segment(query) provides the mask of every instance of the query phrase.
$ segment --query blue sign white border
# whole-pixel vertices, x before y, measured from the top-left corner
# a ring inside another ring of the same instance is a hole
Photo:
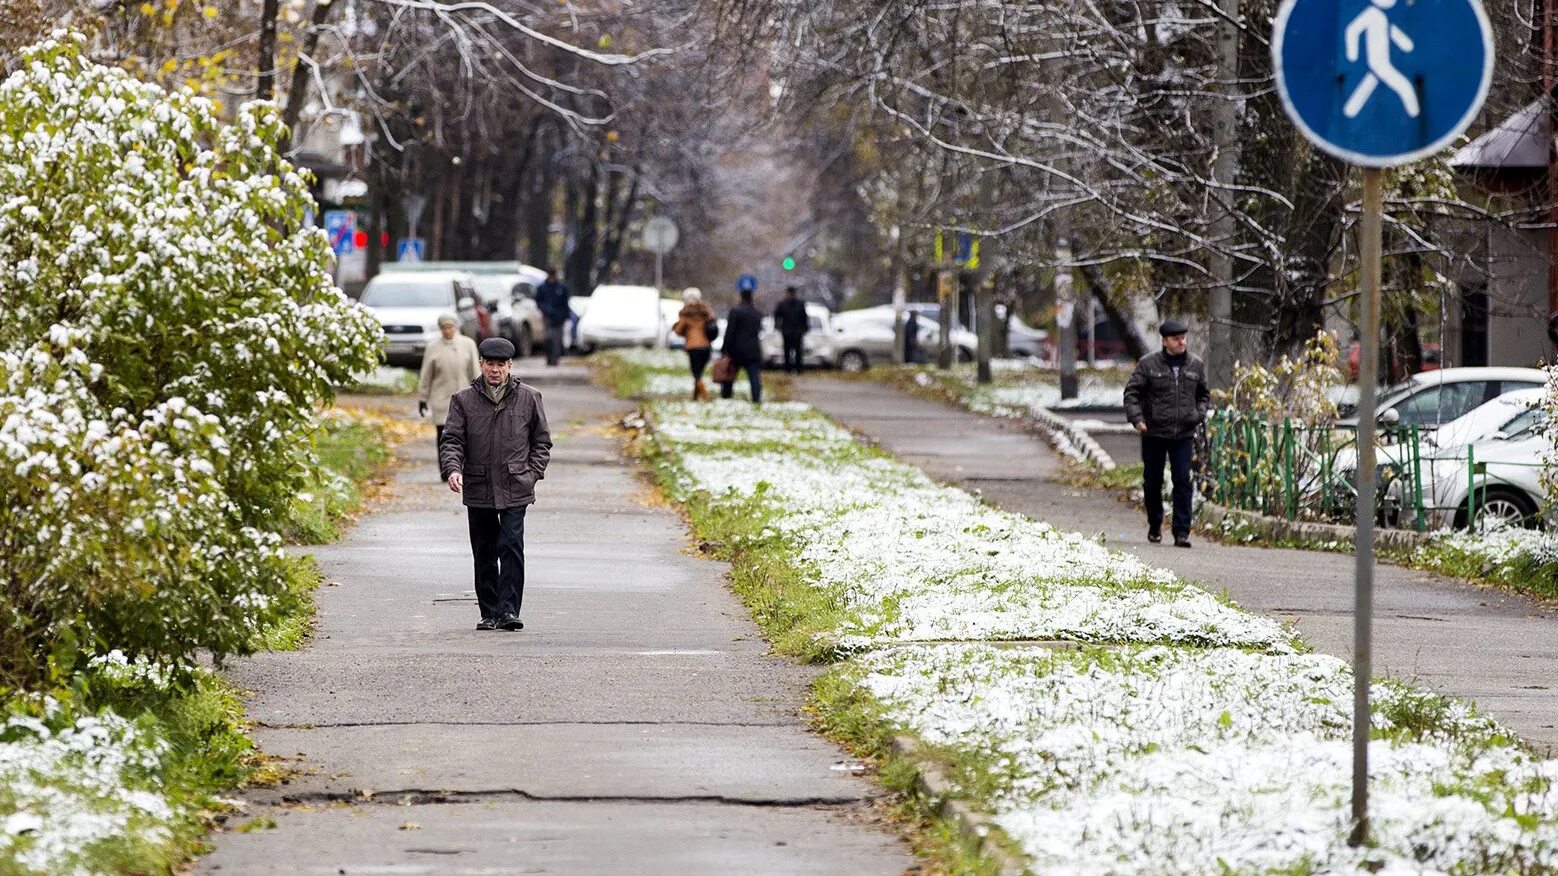
[[[1284,110],[1304,135],[1321,150],[1350,163],[1365,167],[1386,168],[1406,164],[1437,153],[1461,136],[1482,108],[1490,89],[1494,65],[1494,50],[1491,24],[1480,0],[1467,0],[1478,22],[1484,50],[1484,64],[1476,96],[1460,120],[1445,134],[1431,143],[1411,152],[1384,156],[1361,153],[1336,146],[1311,128],[1298,112],[1288,92],[1286,80],[1282,73],[1282,50],[1284,45],[1287,20],[1300,0],[1283,0],[1274,21],[1271,54],[1277,89]]]

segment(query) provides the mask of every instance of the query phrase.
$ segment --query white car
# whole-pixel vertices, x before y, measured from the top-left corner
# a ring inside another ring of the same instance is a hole
[[[891,304],[837,313],[831,317],[833,364],[841,370],[852,372],[862,371],[874,364],[882,364],[894,361],[895,331],[895,313]],[[920,349],[931,356],[939,346],[940,335],[935,313],[921,308],[935,309],[935,305],[908,305],[919,312],[917,342]],[[977,338],[965,329],[955,326],[951,337],[955,347],[956,358],[961,361],[972,361],[977,347]]]
[[[454,313],[460,321],[460,331],[474,339],[478,337],[477,295],[471,274],[461,271],[383,272],[370,280],[364,288],[361,300],[379,319],[385,333],[385,356],[388,364],[419,368],[427,346],[441,335],[436,321],[444,313]]]
[[[1381,392],[1376,402],[1377,420],[1381,425],[1394,428],[1416,426],[1423,430],[1435,429],[1441,424],[1462,416],[1488,401],[1510,392],[1545,386],[1546,375],[1541,369],[1512,367],[1464,367],[1422,372]],[[1349,415],[1337,423],[1344,428],[1357,428],[1356,411],[1348,411]]]
[[[803,364],[819,367],[833,367],[836,361],[833,348],[834,336],[831,312],[822,304],[807,302],[805,307],[808,318],[808,328],[802,343]],[[783,358],[783,338],[773,326],[771,315],[764,318],[760,340],[765,364],[771,366],[781,365]]]
[[[601,348],[630,346],[653,347],[663,335],[665,316],[660,304],[660,296],[657,290],[648,286],[604,285],[593,290],[587,310],[578,322],[578,346],[586,352]]]
[[[1478,520],[1499,519],[1514,525],[1530,525],[1540,521],[1544,503],[1544,488],[1540,481],[1542,466],[1554,451],[1552,440],[1539,429],[1547,420],[1547,412],[1539,407],[1543,390],[1510,393],[1441,428],[1433,440],[1425,440],[1421,466],[1425,516],[1430,528],[1467,527],[1470,512],[1467,497],[1475,483]],[[1412,477],[1406,475],[1391,484],[1392,505],[1402,510],[1404,523],[1411,524],[1416,487]]]
[[[479,273],[473,275],[474,284],[483,305],[489,309],[496,322],[495,330],[499,336],[507,338],[515,344],[517,358],[526,358],[532,355],[535,345],[545,337],[544,319],[534,299],[534,288],[546,277],[541,273],[539,281],[533,276],[526,273]]]

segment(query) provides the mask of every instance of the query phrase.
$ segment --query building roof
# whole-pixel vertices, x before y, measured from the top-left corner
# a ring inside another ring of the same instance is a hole
[[[1461,171],[1545,170],[1548,164],[1550,115],[1548,99],[1544,97],[1536,100],[1459,150],[1450,158],[1449,165]]]

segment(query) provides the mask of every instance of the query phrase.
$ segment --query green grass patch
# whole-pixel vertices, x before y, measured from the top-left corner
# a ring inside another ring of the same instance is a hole
[[[1388,555],[1392,561],[1413,567],[1509,589],[1548,600],[1558,599],[1558,556],[1547,560],[1534,553],[1519,552],[1498,559],[1480,552],[1470,551],[1453,544],[1435,542],[1416,552],[1394,552]]]
[[[357,382],[350,386],[341,388],[341,392],[360,395],[378,395],[409,396],[416,392],[419,382],[419,372],[409,369],[385,365],[381,365],[373,371],[360,377]]]
[[[363,500],[361,485],[390,459],[387,441],[382,429],[370,423],[341,417],[324,417],[315,433],[313,449],[324,470],[315,490],[299,495],[295,500],[288,518],[279,530],[286,541],[302,544],[326,544],[341,536],[340,524],[360,509]]]

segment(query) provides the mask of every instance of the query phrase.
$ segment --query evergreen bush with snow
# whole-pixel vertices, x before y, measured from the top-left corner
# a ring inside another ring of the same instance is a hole
[[[171,93],[85,59],[81,37],[61,33],[25,52],[24,65],[0,87],[0,434],[0,685],[37,688],[74,655],[115,649],[167,665],[185,665],[199,648],[220,657],[246,650],[255,630],[272,620],[284,578],[276,527],[317,467],[308,449],[312,412],[334,386],[374,366],[380,329],[370,315],[331,284],[328,244],[321,231],[303,225],[309,198],[306,181],[274,149],[283,128],[274,105],[253,103],[224,124],[211,102],[187,93]]]

